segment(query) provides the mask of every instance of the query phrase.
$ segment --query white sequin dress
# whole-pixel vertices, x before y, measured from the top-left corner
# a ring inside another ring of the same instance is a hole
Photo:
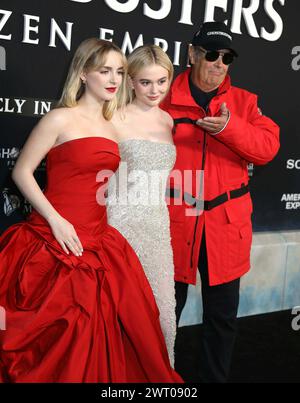
[[[110,180],[108,192],[107,205],[108,222],[122,234],[132,246],[140,260],[153,291],[160,313],[161,327],[165,337],[171,364],[174,365],[174,347],[176,334],[175,295],[173,254],[171,246],[169,213],[165,200],[166,182],[170,172],[174,165],[176,157],[176,148],[173,144],[155,142],[141,139],[127,139],[119,143],[119,150],[122,161],[116,173]]]

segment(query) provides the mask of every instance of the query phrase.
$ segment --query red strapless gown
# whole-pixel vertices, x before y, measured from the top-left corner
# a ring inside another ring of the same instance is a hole
[[[85,250],[81,257],[65,254],[55,239],[46,221],[35,210],[27,221],[10,227],[0,238],[0,305],[5,308],[7,317],[6,330],[0,330],[0,364],[2,381],[7,382],[182,382],[181,378],[170,366],[168,355],[158,318],[159,314],[152,292],[138,259],[131,247],[118,231],[107,224],[105,207],[96,203],[96,193],[104,182],[96,181],[97,173],[102,170],[116,171],[120,160],[117,143],[102,137],[89,137],[69,141],[51,150],[47,157],[47,188],[44,194],[61,215],[73,224]]]

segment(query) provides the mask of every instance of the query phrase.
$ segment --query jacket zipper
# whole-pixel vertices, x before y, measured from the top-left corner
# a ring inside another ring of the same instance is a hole
[[[203,172],[203,176],[204,174],[205,164],[206,159],[207,141],[206,143],[207,137],[207,133],[208,132],[204,131],[204,136],[202,152],[202,160],[201,169]],[[193,268],[193,258],[195,242],[197,227],[198,227],[199,215],[197,215],[194,230],[192,245],[191,253],[190,258],[190,267]],[[209,112],[209,104],[206,109],[206,111],[202,108],[205,116],[208,116],[207,112]],[[204,180],[204,176],[203,177],[203,182]]]
[[[195,242],[197,227],[198,227],[199,215],[197,215],[196,220],[194,231],[193,238],[191,253],[190,263],[190,267],[193,268],[193,257]],[[204,131],[204,138],[203,149],[202,162],[202,166],[201,168],[204,172],[205,166],[206,156],[207,146],[206,141],[207,137],[207,133],[208,132]],[[206,110],[200,107],[204,112],[205,116],[210,116],[209,113],[209,107],[211,100],[207,106]],[[219,96],[227,92],[228,91],[223,91],[219,93],[215,96]]]

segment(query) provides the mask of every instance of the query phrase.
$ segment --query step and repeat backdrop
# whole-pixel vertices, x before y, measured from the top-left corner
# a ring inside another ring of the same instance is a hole
[[[203,21],[224,20],[233,34],[239,57],[230,69],[233,84],[258,94],[261,111],[276,121],[281,126],[281,149],[274,161],[263,167],[249,166],[254,207],[254,227],[255,231],[300,229],[300,101],[298,93],[300,86],[300,40],[299,27],[300,3],[295,0],[129,0],[28,0],[24,1],[10,0],[1,0],[0,5],[0,233],[11,224],[19,221],[30,211],[30,207],[20,194],[11,179],[11,171],[26,139],[39,118],[53,107],[59,96],[73,52],[82,40],[91,36],[114,41],[127,55],[136,47],[146,43],[156,43],[167,52],[173,62],[176,75],[188,66],[187,49],[193,35]],[[36,177],[43,189],[45,181],[45,162],[36,170]]]

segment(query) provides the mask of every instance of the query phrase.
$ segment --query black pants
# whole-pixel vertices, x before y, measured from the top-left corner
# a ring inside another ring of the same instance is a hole
[[[235,280],[230,282],[215,286],[209,286],[208,281],[207,257],[206,248],[205,235],[203,231],[199,261],[199,269],[201,281],[203,308],[202,338],[200,341],[200,367],[199,382],[214,383],[223,383],[227,381],[229,374],[232,354],[236,335],[237,325],[237,313],[239,301],[239,295],[240,279]],[[176,310],[177,324],[187,298],[188,285],[180,282],[176,282],[176,297],[177,305]],[[182,359],[176,356],[176,360]]]

